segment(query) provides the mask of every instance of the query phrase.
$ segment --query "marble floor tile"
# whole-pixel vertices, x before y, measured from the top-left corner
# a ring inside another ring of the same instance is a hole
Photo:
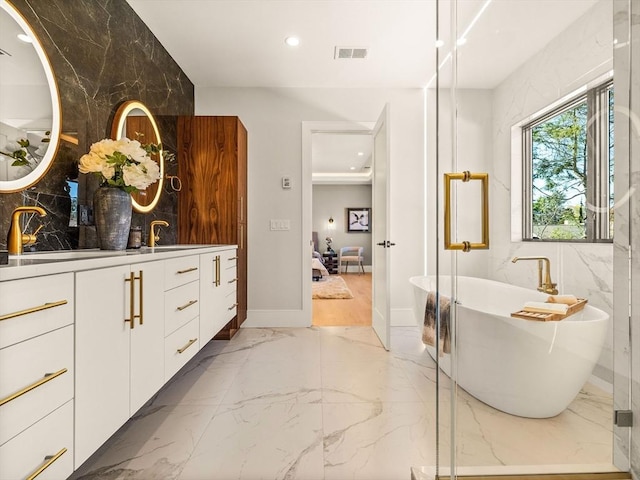
[[[392,327],[391,351],[385,351],[371,327],[315,327],[297,329],[289,328],[242,329],[229,341],[210,341],[147,405],[82,466],[72,479],[182,480],[345,479],[390,480],[409,478],[411,468],[436,464],[436,430],[440,442],[437,454],[441,465],[448,465],[450,453],[451,403],[455,398],[456,418],[457,465],[467,468],[559,464],[611,464],[612,450],[612,395],[588,383],[565,412],[551,419],[525,419],[500,412],[479,401],[460,388],[452,393],[450,382],[423,348],[418,327]],[[441,393],[436,398],[436,379]]]
[[[321,399],[321,388],[320,363],[317,353],[315,357],[306,355],[301,358],[282,356],[267,361],[263,359],[249,359],[238,371],[222,401],[227,404],[259,403],[263,404],[289,402],[318,403]]]
[[[373,480],[408,479],[411,467],[417,465],[427,465],[435,463],[435,432],[433,427],[435,419],[421,402],[391,403],[380,402],[355,404],[323,404],[324,430],[325,480],[362,479]]]
[[[178,406],[145,407],[119,430],[74,473],[70,480],[136,479],[147,480],[172,480],[177,478],[185,462],[189,459],[217,408],[212,406]]]
[[[409,380],[401,366],[393,357],[387,355],[386,358],[366,361],[338,362],[322,362],[322,401],[330,403],[367,402],[387,401],[392,402],[417,402],[421,401],[419,394]]]
[[[199,444],[191,457],[186,463],[178,479],[183,480],[255,480],[259,479],[318,480],[324,479],[322,427],[322,406],[317,404],[286,404],[280,403],[265,405],[245,405],[238,407],[225,406],[220,410],[209,424]]]

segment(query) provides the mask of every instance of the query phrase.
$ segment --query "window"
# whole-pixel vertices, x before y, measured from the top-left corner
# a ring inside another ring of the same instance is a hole
[[[614,169],[613,146],[613,82],[609,81],[588,89],[571,99],[537,117],[522,127],[524,187],[523,239],[536,240],[605,241],[613,239],[613,177]]]

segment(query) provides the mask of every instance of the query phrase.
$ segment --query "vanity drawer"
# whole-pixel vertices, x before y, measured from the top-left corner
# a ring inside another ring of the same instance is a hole
[[[199,315],[199,282],[196,281],[177,287],[169,291],[165,292],[165,336],[170,334],[187,323],[191,320]]]
[[[168,259],[165,262],[165,288],[168,290],[172,289],[176,287],[199,279],[199,255],[183,257]]]
[[[233,318],[237,313],[237,297],[235,289],[231,292],[225,296],[225,302],[224,304],[226,317],[225,324],[229,321],[233,319]]]
[[[73,326],[71,325],[0,350],[0,444],[4,443],[39,420],[64,403],[73,398],[74,386],[74,337]]]
[[[165,381],[167,381],[199,351],[199,318],[195,318],[173,333],[165,339]]]
[[[73,401],[70,400],[37,423],[0,447],[0,479],[25,479],[32,475],[40,468],[49,463],[46,469],[38,476],[38,480],[57,480],[69,478],[73,471]],[[58,458],[47,460],[44,457],[54,457]]]
[[[63,274],[0,282],[0,297],[2,301],[0,305],[0,349],[64,326],[74,323],[74,280],[73,273]]]

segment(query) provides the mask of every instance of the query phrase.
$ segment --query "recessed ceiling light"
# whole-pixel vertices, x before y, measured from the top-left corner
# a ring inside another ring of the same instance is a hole
[[[358,152],[357,154],[358,156],[362,156],[365,154],[362,152]]]
[[[350,169],[351,170],[356,170],[356,167],[355,166],[351,166]]]
[[[28,43],[32,43],[32,41],[31,37],[23,33],[22,34],[18,34],[17,37],[22,41]]]
[[[290,36],[285,39],[285,43],[290,46],[298,46],[300,42],[299,38],[294,36]]]
[[[440,47],[444,46],[444,40],[438,39],[437,41],[436,39],[435,46],[436,48],[440,48]]]

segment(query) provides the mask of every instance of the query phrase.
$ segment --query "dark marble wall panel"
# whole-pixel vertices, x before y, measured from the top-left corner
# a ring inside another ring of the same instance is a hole
[[[95,229],[91,226],[69,227],[71,201],[67,179],[78,179],[78,204],[90,206],[97,179],[77,174],[77,160],[95,142],[110,136],[111,123],[118,106],[126,100],[138,100],[144,103],[155,116],[166,116],[158,125],[165,148],[171,150],[176,144],[175,129],[170,116],[194,114],[194,88],[192,83],[151,32],[124,0],[11,0],[12,4],[21,12],[39,37],[52,65],[60,93],[62,114],[62,131],[78,139],[78,145],[62,141],[52,167],[45,178],[25,192],[0,195],[0,248],[6,248],[6,233],[9,229],[10,213],[17,205],[41,205],[49,214],[43,218],[24,218],[33,225],[44,223],[36,249],[51,250],[96,246]],[[161,229],[161,244],[176,243],[177,195],[166,184],[161,200],[153,212],[145,215],[135,213],[131,224],[142,226],[146,236],[150,220],[161,219],[169,221],[170,227]],[[167,174],[176,175],[177,168],[175,162],[166,165]]]

